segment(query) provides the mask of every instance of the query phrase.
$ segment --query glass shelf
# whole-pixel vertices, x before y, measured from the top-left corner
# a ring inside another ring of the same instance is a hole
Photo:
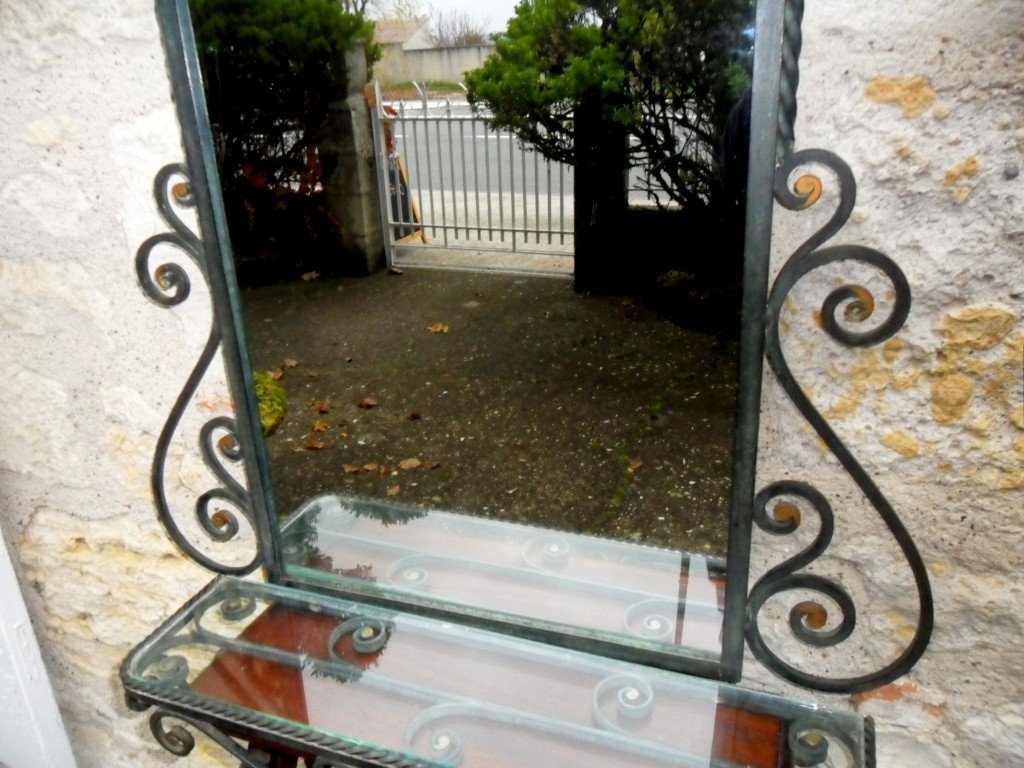
[[[323,495],[303,504],[289,519],[283,530],[286,580],[290,583],[377,601],[383,598],[487,619],[516,627],[545,628],[554,634],[601,641],[640,650],[633,660],[646,660],[664,656],[686,656],[718,661],[721,654],[726,576],[724,560],[702,554],[679,551],[443,511],[418,509],[379,500],[340,495]]]
[[[560,768],[585,765],[589,768],[737,767],[768,768],[815,765],[851,768],[871,765],[869,724],[857,716],[829,711],[756,692],[464,626],[283,587],[222,576],[131,654],[122,668],[122,679],[133,701],[179,713],[300,756],[359,756],[350,765],[375,765],[399,758],[424,766]]]

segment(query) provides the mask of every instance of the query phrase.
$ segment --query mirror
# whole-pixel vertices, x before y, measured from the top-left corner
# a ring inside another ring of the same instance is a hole
[[[761,339],[774,162],[774,138],[782,3],[764,0],[757,9],[757,63],[753,65],[754,5],[738,2],[727,26],[705,23],[680,60],[700,92],[679,91],[665,122],[665,104],[642,103],[631,116],[580,102],[577,113],[600,122],[598,133],[619,136],[621,153],[542,158],[494,99],[491,112],[424,99],[419,109],[385,93],[375,112],[386,235],[392,248],[413,228],[420,250],[400,267],[351,278],[330,262],[332,218],[321,210],[330,182],[316,150],[322,124],[288,123],[271,153],[290,160],[293,171],[276,177],[240,159],[228,123],[240,110],[217,102],[253,69],[232,74],[202,15],[215,3],[197,3],[198,58],[186,24],[169,48],[180,45],[192,101],[179,97],[194,198],[206,251],[224,259],[209,273],[239,413],[237,454],[245,458],[257,529],[271,579],[654,665],[732,679],[739,677],[762,351]],[[544,257],[572,259],[580,273],[583,245],[613,263],[628,290],[597,294],[576,291],[569,278],[536,274],[539,251],[549,251],[555,226],[542,212],[577,208],[567,250]],[[665,93],[665,62],[649,61],[645,93]],[[478,195],[509,211],[509,224],[483,221]],[[593,31],[619,23],[593,12],[571,21]],[[621,188],[594,192],[591,183],[607,184],[609,166],[623,169]],[[211,135],[196,64],[202,60],[213,119]],[[475,271],[448,252],[467,248],[477,257]],[[432,241],[429,257],[436,269],[410,267]],[[266,272],[269,255],[288,263],[284,272]],[[435,179],[410,158],[434,161]],[[586,146],[572,120],[560,128]],[[442,208],[411,203],[437,197]],[[648,283],[626,279],[646,270]],[[503,234],[519,247],[498,247]],[[630,208],[608,205],[617,194]]]

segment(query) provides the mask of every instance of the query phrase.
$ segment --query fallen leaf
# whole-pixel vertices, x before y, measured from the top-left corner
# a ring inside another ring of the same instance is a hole
[[[642,467],[643,467],[644,463],[642,460],[633,461],[629,464],[628,471],[630,474],[634,473]]]
[[[314,423],[313,428],[314,433],[326,433],[330,428],[329,423],[321,420]]]
[[[329,400],[318,400],[312,399],[307,402],[307,406],[312,409],[317,411],[322,414],[330,413],[331,407]]]
[[[433,334],[445,334],[449,333],[451,329],[450,325],[440,322],[438,322],[428,327],[429,332]]]
[[[425,463],[425,467],[430,470],[439,469],[443,464],[439,461],[433,460]]]
[[[404,274],[403,270],[397,267],[393,266],[388,269],[388,274],[393,275],[400,275]]]
[[[311,438],[305,444],[306,448],[310,450],[319,451],[323,450],[328,447],[326,443],[322,441],[315,438]]]
[[[423,463],[419,458],[410,458],[402,461],[399,466],[402,470],[409,471],[417,469],[421,467]]]
[[[377,471],[380,468],[378,464],[374,463],[368,463],[363,466],[364,471],[371,472]]]
[[[293,359],[288,358],[283,361],[283,364],[286,369],[293,368],[298,366],[298,361]]]
[[[361,468],[356,466],[346,464],[344,467],[344,472],[351,475],[358,474],[361,470]]]
[[[218,400],[200,401],[195,404],[200,408],[211,411],[218,411],[222,410],[227,411],[233,411],[234,407],[233,402],[227,399]]]
[[[305,273],[300,276],[303,281],[309,282],[318,280],[320,278],[320,274],[315,271],[311,271]]]
[[[373,398],[366,397],[359,404],[359,408],[370,409],[374,408],[378,406],[378,401]]]
[[[284,368],[279,368],[272,371],[267,371],[268,377],[275,381],[279,380],[283,377],[284,373]]]
[[[387,489],[386,494],[389,497],[395,497],[399,495],[402,491],[401,485],[396,485]]]
[[[408,420],[413,421],[417,421],[422,419],[422,415],[418,412],[413,412],[408,415]]]

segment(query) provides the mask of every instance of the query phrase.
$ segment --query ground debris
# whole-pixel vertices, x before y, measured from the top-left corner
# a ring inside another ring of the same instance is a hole
[[[322,400],[311,399],[306,402],[308,407],[322,414],[330,413],[331,407],[330,401],[326,399]]]

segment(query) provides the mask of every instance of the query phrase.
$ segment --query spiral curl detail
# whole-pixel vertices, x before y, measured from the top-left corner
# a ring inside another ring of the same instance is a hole
[[[858,245],[825,246],[849,220],[856,202],[856,181],[851,169],[839,156],[825,150],[812,149],[793,153],[783,159],[775,175],[775,197],[782,206],[797,211],[812,207],[821,197],[819,186],[805,181],[790,186],[790,179],[798,169],[811,164],[827,167],[838,181],[839,199],[835,212],[786,262],[771,289],[765,315],[767,360],[780,386],[876,511],[902,551],[913,576],[918,597],[919,614],[914,637],[897,657],[874,672],[854,677],[836,678],[818,676],[784,662],[765,642],[758,626],[758,614],[769,598],[790,591],[813,592],[819,597],[799,603],[790,611],[790,630],[800,642],[815,647],[835,646],[849,638],[857,624],[855,602],[841,585],[820,575],[799,572],[825,554],[834,532],[834,512],[823,495],[806,482],[786,481],[769,485],[755,499],[754,523],[772,535],[792,535],[802,524],[802,515],[788,501],[768,512],[768,504],[783,497],[796,497],[816,511],[821,527],[813,542],[798,555],[769,570],[751,589],[747,611],[747,638],[753,653],[763,664],[790,682],[820,691],[836,693],[856,693],[890,683],[911,669],[929,644],[934,619],[933,597],[925,565],[910,535],[889,501],[806,395],[787,362],[780,339],[780,322],[783,306],[795,285],[806,275],[830,263],[852,262],[870,266],[883,274],[893,287],[894,298],[886,316],[870,329],[860,331],[853,328],[876,314],[875,297],[863,286],[848,283],[830,292],[822,304],[821,325],[830,338],[848,347],[870,347],[890,339],[904,324],[910,312],[911,292],[906,276],[892,259],[877,250]],[[838,618],[831,619],[822,597],[838,608]]]
[[[256,756],[219,730],[210,725],[179,714],[157,709],[150,717],[150,730],[159,744],[170,753],[179,757],[185,757],[193,751],[196,745],[195,738],[184,725],[176,723],[167,727],[164,721],[168,719],[176,720],[187,725],[204,734],[237,760],[243,768],[268,768],[268,764]]]

